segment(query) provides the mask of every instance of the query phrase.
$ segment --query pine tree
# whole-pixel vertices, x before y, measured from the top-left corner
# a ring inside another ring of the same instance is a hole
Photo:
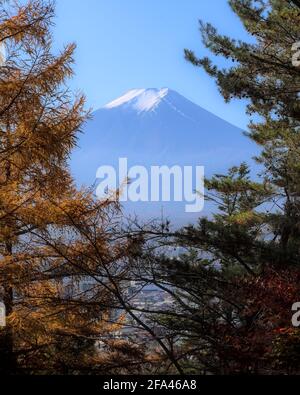
[[[299,293],[299,267],[300,235],[299,231],[300,197],[299,181],[300,71],[292,62],[294,43],[300,41],[300,7],[298,1],[286,0],[230,0],[229,4],[252,37],[251,43],[238,41],[222,35],[210,24],[201,23],[203,42],[213,55],[224,57],[229,67],[221,69],[208,58],[199,58],[190,50],[185,51],[186,58],[195,65],[201,67],[215,79],[222,95],[227,102],[234,98],[248,100],[248,113],[258,115],[259,121],[251,122],[248,135],[261,147],[261,153],[257,159],[264,171],[252,182],[246,163],[231,169],[228,174],[218,175],[206,181],[207,199],[216,203],[216,211],[212,220],[201,218],[197,226],[190,226],[170,236],[171,245],[181,246],[189,251],[178,259],[152,257],[156,270],[155,281],[173,288],[176,308],[172,309],[163,321],[166,328],[181,339],[178,356],[183,366],[196,372],[205,371],[216,373],[248,373],[299,372],[300,362],[296,351],[299,347],[299,337],[291,326],[291,308]]]

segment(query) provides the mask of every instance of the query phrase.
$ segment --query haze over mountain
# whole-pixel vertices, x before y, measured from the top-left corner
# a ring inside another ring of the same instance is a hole
[[[148,167],[157,165],[178,166],[205,166],[206,176],[226,171],[229,167],[251,159],[257,149],[255,145],[246,137],[238,127],[232,125],[190,101],[171,89],[164,88],[160,89],[137,89],[131,90],[93,113],[93,118],[85,124],[84,129],[79,141],[79,148],[75,150],[71,162],[71,167],[77,181],[89,185],[95,182],[97,167],[105,165],[112,165],[117,168],[119,158],[127,157],[129,166],[141,165]],[[185,218],[184,203],[164,203],[144,203],[132,205],[133,210],[144,215],[159,215],[162,207],[167,215]]]

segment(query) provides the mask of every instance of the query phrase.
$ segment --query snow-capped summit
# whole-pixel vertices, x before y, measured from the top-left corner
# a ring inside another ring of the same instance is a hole
[[[127,158],[130,167],[138,165],[147,167],[158,166],[205,166],[205,173],[207,177],[213,174],[226,172],[229,167],[248,160],[256,153],[254,143],[244,136],[241,130],[187,99],[172,89],[164,88],[160,89],[133,89],[93,113],[93,118],[86,123],[78,143],[79,148],[72,154],[72,170],[78,182],[91,185],[95,182],[96,172],[99,166],[112,166],[117,169],[119,158]],[[161,215],[161,201],[155,207],[151,204],[143,204],[140,212],[144,215],[148,212],[152,217]],[[174,211],[172,206],[168,206],[170,216]]]
[[[117,99],[111,102],[104,106],[105,109],[110,109],[120,107],[124,107],[131,108],[139,113],[146,111],[154,111],[155,109],[160,103],[169,93],[169,88],[163,88],[161,89],[134,89],[130,90],[126,93]]]
[[[133,89],[94,112],[93,117],[85,126],[84,133],[80,138],[79,145],[82,149],[73,156],[79,164],[84,156],[89,161],[99,165],[115,161],[120,157],[127,157],[131,162],[140,164],[175,163],[181,162],[192,163],[214,167],[218,170],[222,167],[242,161],[249,149],[250,141],[242,135],[241,130],[192,102],[175,91],[168,88]],[[96,165],[92,165],[90,171],[94,175]]]

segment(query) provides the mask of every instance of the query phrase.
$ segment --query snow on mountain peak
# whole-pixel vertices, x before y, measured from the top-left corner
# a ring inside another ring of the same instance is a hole
[[[105,109],[110,109],[119,107],[123,106],[130,107],[138,112],[146,112],[155,110],[155,109],[163,99],[167,96],[169,92],[169,88],[164,88],[160,89],[134,89],[129,91],[122,96],[104,106]]]

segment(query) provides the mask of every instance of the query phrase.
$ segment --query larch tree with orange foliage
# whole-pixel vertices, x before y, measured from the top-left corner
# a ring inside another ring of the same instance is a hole
[[[51,53],[52,40],[51,31],[54,9],[53,3],[40,0],[31,0],[25,5],[0,1],[0,39],[5,48],[5,61],[0,68],[0,298],[6,306],[6,328],[0,328],[0,373],[53,373],[107,372],[114,369],[130,368],[142,354],[130,345],[117,343],[112,335],[119,326],[111,320],[111,309],[121,303],[116,302],[116,292],[111,292],[108,282],[117,291],[119,278],[126,275],[126,258],[129,252],[128,242],[119,235],[119,207],[110,199],[101,202],[95,201],[92,192],[85,190],[76,190],[67,165],[71,149],[76,145],[76,135],[88,114],[84,109],[84,96],[74,97],[67,87],[66,82],[72,75],[74,44],[68,45],[56,56]],[[101,344],[101,352],[96,352],[95,345],[97,341]],[[83,290],[82,284],[85,280],[91,285]]]

